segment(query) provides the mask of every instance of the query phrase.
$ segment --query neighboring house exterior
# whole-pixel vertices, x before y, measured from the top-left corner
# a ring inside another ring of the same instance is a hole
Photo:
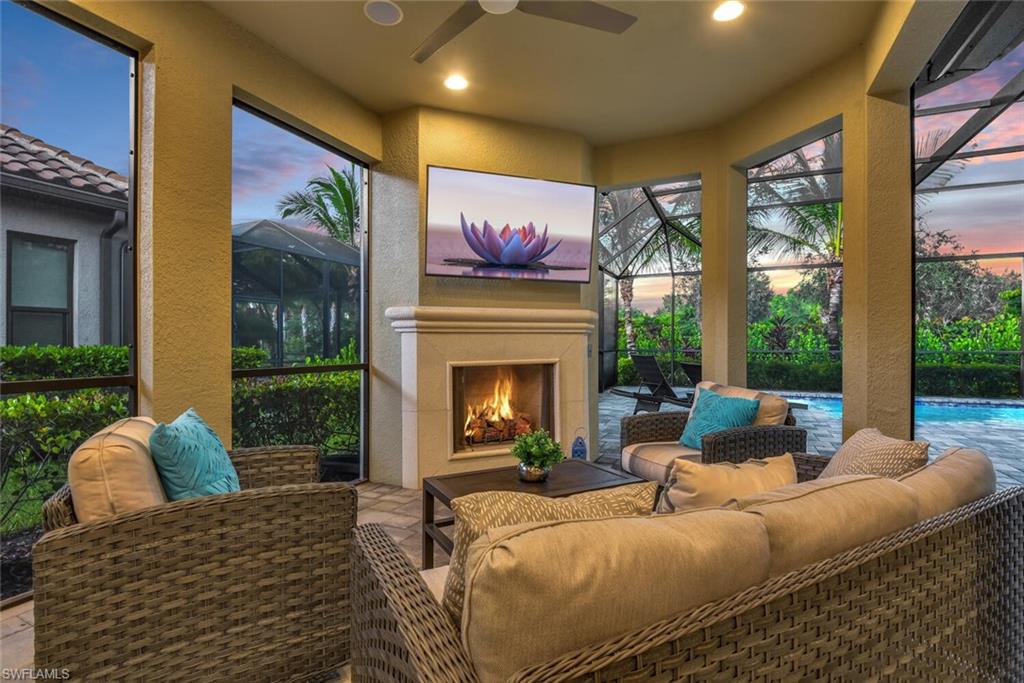
[[[132,272],[131,236],[127,218],[129,182],[126,177],[6,125],[0,123],[0,253],[5,275],[0,281],[0,290],[5,314],[0,317],[0,339],[6,344],[55,344],[59,345],[128,344],[132,339]]]

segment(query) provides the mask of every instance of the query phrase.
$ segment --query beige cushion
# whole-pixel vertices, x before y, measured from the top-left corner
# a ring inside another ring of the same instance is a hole
[[[898,481],[917,492],[919,504],[919,520],[927,519],[980,499],[993,493],[996,487],[996,476],[990,459],[978,450],[964,448],[951,448],[930,464],[899,477]]]
[[[878,429],[866,428],[858,431],[839,448],[819,476],[823,478],[846,475],[864,474],[884,477],[895,478],[921,467],[927,463],[929,443],[924,441],[906,441],[885,436]]]
[[[506,491],[481,492],[453,499],[450,504],[455,516],[454,545],[450,560],[450,570],[444,588],[443,605],[455,624],[461,622],[466,560],[470,544],[491,528],[527,523],[639,514],[648,515],[653,511],[657,489],[656,483],[641,483],[582,493],[562,498],[551,498],[525,493]]]
[[[669,485],[663,494],[659,511],[667,512],[715,506],[719,506],[731,500],[797,483],[797,475],[792,455],[788,453],[781,456],[747,461],[740,464],[726,462],[704,465],[681,458],[675,461]]]
[[[68,479],[76,516],[80,522],[88,522],[131,511],[166,503],[167,499],[149,450],[149,436],[156,424],[150,417],[133,417],[117,421],[89,438],[72,454],[68,467]]]
[[[436,601],[441,604],[445,585],[450,567],[448,564],[442,566],[421,570],[419,573],[426,583],[429,590]]]
[[[620,463],[623,470],[647,480],[663,484],[668,481],[674,462],[680,458],[696,462],[701,462],[701,451],[684,446],[676,441],[637,443],[624,447],[621,454]]]
[[[854,475],[813,480],[752,495],[734,502],[729,506],[764,519],[771,545],[771,575],[779,575],[835,555],[917,523],[918,512],[917,493],[893,479]]]
[[[750,389],[725,385],[720,385],[710,381],[702,381],[695,386],[693,406],[696,406],[699,394],[702,389],[710,389],[721,396],[743,398],[760,401],[759,409],[752,425],[784,425],[789,409],[789,405],[787,400],[781,396]]]
[[[668,515],[551,523],[493,530],[472,545],[468,567],[465,610],[462,625],[463,641],[480,681],[503,681],[520,669],[739,592],[767,579],[769,542],[762,522],[751,515],[716,508]]]

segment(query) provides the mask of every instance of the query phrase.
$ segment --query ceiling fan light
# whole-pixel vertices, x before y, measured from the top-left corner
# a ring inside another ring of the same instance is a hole
[[[731,21],[739,17],[745,11],[745,5],[738,0],[727,0],[717,6],[712,15],[714,20],[721,22],[726,22]]]
[[[392,26],[401,22],[403,18],[404,14],[402,10],[396,3],[391,0],[367,0],[364,5],[364,14],[371,21],[376,24],[384,26]]]
[[[506,14],[516,9],[519,0],[478,0],[480,6],[485,12],[497,15]]]
[[[460,74],[452,74],[445,79],[444,84],[449,90],[465,90],[468,86],[468,80]]]

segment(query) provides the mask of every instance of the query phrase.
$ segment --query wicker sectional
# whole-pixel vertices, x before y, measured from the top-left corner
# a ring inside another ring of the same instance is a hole
[[[829,558],[773,578],[734,595],[519,671],[512,681],[641,681],[940,680],[979,681],[1024,679],[1024,527],[1024,488],[1008,489]],[[353,680],[392,681],[478,681],[457,628],[451,624],[417,572],[381,527],[370,525],[357,528],[353,573]],[[795,454],[800,480],[815,478],[827,462],[827,458]],[[565,605],[552,605],[552,609],[572,608],[568,597]]]
[[[231,454],[243,491],[179,501],[88,523],[77,523],[66,486],[43,507],[46,532],[34,548],[35,614],[35,667],[42,669],[67,669],[74,680],[132,681],[269,681],[302,680],[336,671],[349,657],[351,544],[356,514],[356,491],[347,484],[317,483],[317,452],[313,447],[278,447],[234,450]]]

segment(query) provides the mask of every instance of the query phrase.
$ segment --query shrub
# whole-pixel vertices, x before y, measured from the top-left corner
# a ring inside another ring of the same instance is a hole
[[[842,364],[838,361],[822,360],[797,362],[785,359],[761,359],[753,357],[748,358],[747,381],[748,386],[760,389],[766,389],[823,392],[842,392]]]
[[[41,503],[65,483],[68,458],[81,442],[110,423],[128,415],[128,397],[126,393],[100,389],[84,389],[68,392],[21,394],[0,400],[0,435],[2,439],[2,477],[3,499],[0,505],[0,531],[6,534],[35,526],[40,522]]]
[[[1016,365],[988,363],[952,364],[918,363],[915,369],[915,390],[918,395],[931,396],[944,396],[1006,398],[1019,396],[1020,367]]]
[[[635,367],[631,358],[627,356],[619,356],[617,360],[617,383],[621,385],[635,385],[639,384],[640,379]]]
[[[270,357],[268,352],[263,349],[256,347],[236,347],[232,349],[232,369],[253,369],[263,367],[269,363]]]
[[[233,419],[232,439],[236,447],[296,444],[313,444],[319,447],[322,455],[349,452],[358,447],[360,430],[360,397],[361,375],[360,371],[351,371],[239,379],[234,380],[232,397]]]
[[[122,375],[129,373],[129,348],[124,346],[96,345],[72,347],[66,346],[6,346],[0,347],[0,378],[6,381],[41,379]]]

